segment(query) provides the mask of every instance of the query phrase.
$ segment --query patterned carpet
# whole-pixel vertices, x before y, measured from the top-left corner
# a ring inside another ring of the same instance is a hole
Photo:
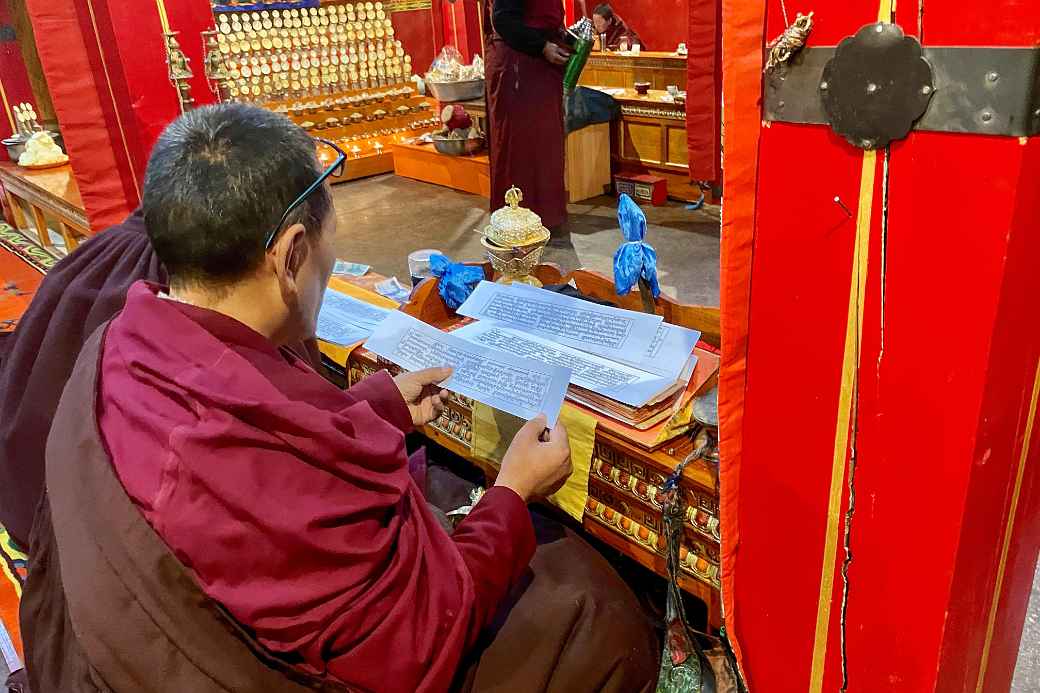
[[[6,224],[0,223],[0,332],[13,332],[19,319],[27,308],[42,280],[45,273],[58,261],[56,257],[14,228]]]
[[[4,528],[0,525],[0,568],[4,574],[0,578],[0,620],[10,636],[19,656],[23,655],[18,616],[18,607],[27,569],[26,555],[15,545]]]

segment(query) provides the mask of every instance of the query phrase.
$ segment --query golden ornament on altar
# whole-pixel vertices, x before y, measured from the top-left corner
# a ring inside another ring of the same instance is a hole
[[[488,257],[494,269],[502,275],[497,282],[507,284],[517,282],[541,287],[540,282],[531,275],[540,258],[550,235],[537,214],[519,205],[523,198],[521,191],[514,186],[505,193],[506,205],[492,214],[489,225],[485,228],[481,242],[488,252]]]

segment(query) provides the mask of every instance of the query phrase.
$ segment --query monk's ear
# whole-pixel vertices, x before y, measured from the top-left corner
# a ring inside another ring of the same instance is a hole
[[[296,278],[309,253],[309,247],[306,241],[306,229],[303,224],[298,223],[292,225],[283,232],[276,243],[274,251],[275,272],[284,283],[295,284]]]

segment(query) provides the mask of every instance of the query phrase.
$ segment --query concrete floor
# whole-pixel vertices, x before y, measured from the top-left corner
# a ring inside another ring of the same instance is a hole
[[[487,199],[398,177],[386,175],[339,185],[334,188],[339,222],[336,245],[339,258],[372,265],[374,271],[408,282],[407,253],[420,248],[436,248],[458,262],[485,258],[478,231],[488,223]],[[645,207],[648,220],[647,241],[658,251],[659,279],[664,292],[687,303],[717,306],[719,298],[719,207],[690,211],[683,204],[673,203],[663,208]],[[571,247],[547,248],[542,259],[560,264],[566,271],[582,267],[612,275],[612,257],[622,240],[616,217],[616,199],[603,196],[581,205],[572,205],[567,229],[571,232]]]
[[[335,187],[335,200],[339,221],[336,245],[339,258],[370,264],[376,272],[408,282],[407,253],[420,248],[435,248],[457,261],[482,259],[484,255],[477,232],[489,222],[486,199],[389,175],[344,184]],[[719,306],[719,208],[710,206],[698,211],[687,210],[684,205],[671,203],[665,208],[644,207],[648,221],[647,240],[658,252],[661,289],[683,302]],[[566,270],[584,267],[612,275],[612,256],[622,240],[616,218],[616,199],[605,197],[570,207],[571,218],[566,227],[572,235],[570,247],[547,248],[543,259],[560,264]],[[1034,693],[1040,690],[1040,573],[1038,569],[1025,625],[1012,693]]]

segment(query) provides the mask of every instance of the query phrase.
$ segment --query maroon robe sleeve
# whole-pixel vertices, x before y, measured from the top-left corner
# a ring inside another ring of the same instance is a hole
[[[350,388],[347,393],[356,400],[365,400],[372,408],[376,414],[393,425],[406,434],[413,430],[411,415],[397,387],[388,371],[381,370],[363,379]]]
[[[481,629],[490,623],[499,604],[513,584],[518,581],[534,553],[536,542],[527,505],[516,492],[504,487],[492,487],[482,498],[456,530],[452,537],[473,580],[475,595],[471,625],[466,641],[467,648],[476,641]],[[411,415],[392,377],[384,369],[362,380],[347,391],[350,396],[366,402],[377,415],[407,433],[412,430]]]
[[[481,629],[489,624],[498,606],[512,585],[517,583],[533,556],[536,546],[536,538],[527,505],[517,493],[505,487],[497,486],[490,488],[452,535],[473,580],[475,589],[474,625],[467,640],[467,647],[472,646]]]

